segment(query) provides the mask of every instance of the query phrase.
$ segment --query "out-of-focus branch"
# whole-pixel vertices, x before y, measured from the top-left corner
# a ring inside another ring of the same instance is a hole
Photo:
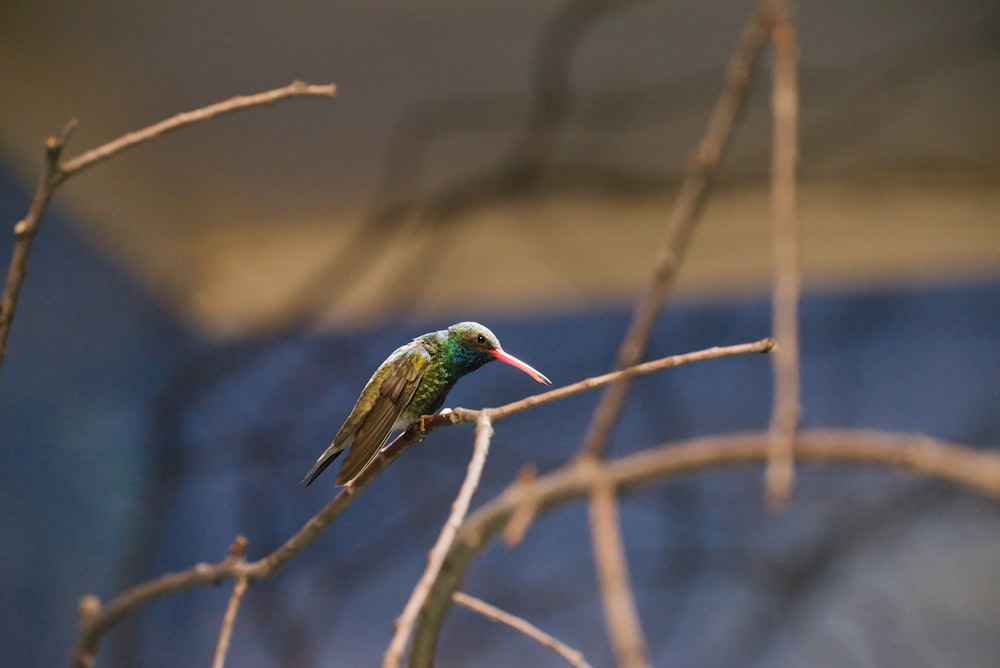
[[[205,121],[218,115],[272,103],[288,98],[305,96],[330,98],[335,95],[335,85],[313,85],[297,81],[287,86],[252,95],[240,96],[193,111],[181,113],[144,129],[130,133],[65,162],[59,162],[66,142],[77,124],[76,119],[69,121],[60,134],[45,141],[46,155],[45,163],[27,215],[13,227],[16,240],[7,279],[0,304],[0,369],[3,362],[10,329],[16,310],[21,288],[25,279],[30,251],[40,223],[55,190],[71,176],[126,149],[185,126]]]
[[[427,566],[396,623],[395,633],[385,654],[383,668],[398,668],[414,626],[425,602],[432,585],[437,578],[445,559],[466,516],[473,495],[478,486],[488,453],[493,431],[492,423],[489,411],[483,410],[478,415],[473,454],[468,467],[466,477],[454,502],[449,516],[436,543],[429,554]]]
[[[461,592],[455,592],[452,597],[453,602],[478,613],[493,621],[507,625],[555,652],[575,668],[592,668],[581,652],[568,646],[557,639],[541,630],[526,620],[501,609],[477,598]]]
[[[634,365],[644,354],[657,317],[673,283],[694,227],[699,219],[708,195],[715,169],[723,155],[744,102],[764,36],[765,10],[763,1],[755,10],[744,30],[736,50],[729,62],[723,88],[710,117],[708,125],[691,161],[669,217],[665,236],[656,257],[654,271],[649,286],[634,308],[631,323],[619,349],[617,363],[618,369]],[[611,643],[620,664],[629,668],[639,668],[648,664],[641,626],[629,583],[623,541],[617,522],[617,501],[614,494],[600,488],[592,501],[591,522],[595,558]],[[613,384],[604,394],[594,411],[580,451],[581,458],[602,458],[611,432],[623,409],[630,383],[626,376]]]
[[[382,471],[413,444],[423,439],[430,431],[453,423],[447,416],[434,416],[425,431],[423,423],[416,424],[393,440],[358,477],[351,485],[345,487],[316,515],[274,552],[256,561],[248,563],[233,555],[215,564],[199,564],[185,571],[167,574],[125,590],[103,607],[96,596],[88,595],[80,603],[81,632],[72,662],[78,668],[89,668],[94,665],[99,642],[108,631],[129,615],[153,600],[172,594],[208,585],[217,585],[229,579],[245,579],[248,586],[271,577],[295,556],[313,542],[355,499]]]
[[[513,486],[471,515],[461,530],[429,595],[415,631],[410,664],[413,668],[428,668],[433,665],[436,647],[442,624],[453,595],[460,588],[469,564],[500,533],[517,510],[524,505],[536,508],[538,513],[547,513],[573,500],[592,496],[596,488],[607,485],[622,493],[655,480],[664,480],[708,469],[765,463],[769,452],[769,436],[766,432],[700,438],[663,445],[610,462],[574,462],[536,479],[533,484]],[[879,466],[917,473],[944,480],[1000,500],[1000,453],[944,442],[921,435],[896,434],[859,430],[816,430],[799,432],[796,436],[794,453],[797,459],[829,464]]]
[[[795,32],[782,1],[772,0],[769,6],[769,24],[774,64],[772,97],[773,131],[771,194],[773,214],[774,269],[773,306],[773,334],[781,343],[781,348],[772,358],[775,392],[771,428],[771,442],[765,479],[767,500],[771,507],[782,508],[790,502],[794,486],[793,444],[800,417],[800,364],[798,322],[798,305],[800,282],[796,179],[798,155],[798,94]]]
[[[21,287],[26,277],[29,257],[39,224],[54,191],[63,178],[58,163],[66,142],[77,125],[77,121],[73,118],[58,135],[48,138],[45,143],[45,163],[40,177],[27,215],[13,227],[16,239],[5,285],[0,302],[0,369],[2,369],[9,334],[18,303]]]
[[[216,585],[229,579],[245,578],[249,585],[271,577],[300,552],[311,544],[355,499],[382,471],[416,443],[422,440],[433,431],[443,427],[477,421],[483,412],[458,408],[431,416],[426,416],[390,442],[352,484],[343,488],[326,506],[274,552],[256,561],[248,563],[232,554],[222,561],[212,564],[199,564],[186,571],[168,574],[127,589],[103,607],[96,596],[85,596],[80,605],[81,630],[74,656],[74,665],[78,668],[87,668],[94,663],[99,643],[104,634],[133,612],[157,598],[207,585]],[[753,343],[713,348],[645,363],[636,367],[585,380],[493,409],[485,409],[493,422],[540,405],[572,396],[610,383],[624,375],[640,375],[689,363],[741,354],[766,353],[774,349],[774,339],[764,339]]]
[[[644,354],[658,313],[669,292],[686,249],[692,231],[704,207],[715,170],[722,158],[729,143],[737,119],[743,109],[745,97],[765,35],[764,15],[762,6],[757,9],[745,28],[735,52],[728,63],[724,85],[711,114],[707,127],[693,154],[668,219],[665,236],[657,253],[650,284],[635,306],[628,331],[618,351],[617,366],[622,369],[634,365]],[[616,383],[606,391],[594,413],[581,450],[583,454],[599,456],[603,453],[611,430],[621,412],[629,384],[627,378]]]
[[[617,665],[623,668],[644,668],[650,665],[648,653],[630,583],[627,559],[622,542],[617,500],[615,488],[609,484],[594,485],[589,504],[590,519],[596,572],[601,594],[606,622]]]

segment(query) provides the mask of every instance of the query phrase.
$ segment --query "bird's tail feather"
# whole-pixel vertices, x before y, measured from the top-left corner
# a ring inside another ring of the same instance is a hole
[[[343,451],[342,449],[334,451],[332,454],[325,453],[319,458],[315,464],[305,476],[301,482],[303,487],[307,487],[322,473],[332,464]]]

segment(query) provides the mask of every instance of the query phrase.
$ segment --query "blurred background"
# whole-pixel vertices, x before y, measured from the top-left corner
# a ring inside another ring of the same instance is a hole
[[[41,3],[5,0],[0,11],[0,225],[11,226],[25,214],[42,161],[42,140],[79,117],[67,157],[183,110],[301,80],[338,85],[336,100],[294,100],[198,125],[127,152],[72,179],[56,195],[35,246],[0,384],[0,666],[64,664],[76,637],[76,601],[87,592],[108,599],[130,583],[222,557],[236,533],[249,537],[251,559],[272,550],[331,498],[330,480],[303,490],[297,483],[335,433],[373,369],[392,349],[421,333],[469,318],[487,323],[509,349],[563,385],[610,368],[632,304],[644,283],[686,160],[701,133],[752,2],[305,2]],[[1000,4],[989,1],[851,2],[795,3],[801,56],[801,212],[805,293],[802,324],[805,424],[913,430],[986,448],[1000,443]],[[995,665],[1000,654],[1000,530],[996,504],[949,486],[879,471],[806,469],[792,510],[779,516],[762,510],[759,471],[712,473],[653,486],[625,501],[622,514],[640,612],[657,666]],[[441,431],[402,458],[288,570],[250,591],[236,626],[231,665],[361,666],[377,664],[465,471],[472,429]],[[758,339],[770,334],[768,57],[648,356]],[[573,507],[540,521],[519,549],[491,548],[472,570],[466,589],[539,625],[584,652],[596,667],[612,663],[596,593],[584,507]],[[638,381],[610,449],[614,456],[689,435],[766,427],[771,409],[769,360],[755,357],[688,367]],[[229,591],[225,586],[156,602],[107,636],[98,663],[110,666],[208,665]],[[575,451],[597,396],[587,395],[505,421],[498,428],[478,502],[497,494],[528,461],[550,471]],[[505,629],[458,609],[449,617],[440,651],[441,666],[561,665],[555,656]],[[524,375],[493,365],[458,384],[448,405],[498,405],[538,390]],[[7,262],[14,238],[0,234],[0,256]]]

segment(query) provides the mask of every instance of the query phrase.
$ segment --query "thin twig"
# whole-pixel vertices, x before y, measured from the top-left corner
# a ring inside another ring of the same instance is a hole
[[[772,100],[773,116],[773,153],[771,191],[774,225],[774,252],[773,329],[775,337],[781,342],[781,348],[772,359],[775,391],[771,428],[772,438],[765,478],[767,502],[773,508],[788,507],[794,488],[793,444],[800,417],[800,371],[797,309],[800,287],[796,182],[798,118],[798,101],[795,32],[781,1],[775,0],[770,5],[771,15],[770,30],[774,63]]]
[[[357,497],[380,473],[413,444],[423,439],[430,430],[451,424],[446,416],[436,416],[437,420],[429,425],[427,432],[421,430],[421,424],[415,425],[395,438],[351,485],[345,487],[316,515],[306,522],[302,528],[272,553],[254,562],[246,563],[231,556],[214,564],[199,564],[185,571],[167,574],[127,589],[103,607],[95,595],[84,596],[80,605],[81,630],[73,661],[76,668],[90,668],[94,664],[99,643],[106,633],[130,614],[153,600],[172,594],[208,585],[216,585],[229,579],[245,578],[249,585],[271,577],[300,552],[311,544]]]
[[[455,592],[452,597],[453,602],[480,614],[493,621],[504,624],[512,628],[557,653],[571,665],[577,668],[592,668],[581,652],[569,646],[535,626],[526,620],[490,604],[480,599],[461,592]]]
[[[753,342],[726,346],[717,346],[688,353],[670,356],[632,366],[628,368],[589,378],[555,389],[510,403],[491,410],[495,421],[537,406],[557,401],[582,392],[609,385],[621,380],[692,363],[746,354],[768,354],[777,348],[776,341],[770,337]]]
[[[60,163],[61,154],[70,135],[77,124],[76,119],[69,121],[60,134],[45,140],[46,153],[44,166],[27,215],[14,226],[16,240],[0,306],[0,369],[3,364],[10,330],[16,310],[21,288],[26,277],[29,255],[39,226],[55,190],[71,176],[128,148],[188,125],[205,121],[217,115],[272,103],[291,97],[308,96],[329,98],[335,95],[335,85],[312,85],[297,81],[287,86],[253,95],[240,96],[196,110],[179,114],[139,131],[132,132],[65,162]]]
[[[238,576],[223,618],[212,668],[224,668],[225,659],[230,643],[233,629],[240,604],[249,586],[249,582],[246,577]],[[247,544],[247,539],[239,535],[230,548],[230,554],[234,564],[243,563],[245,559]]]
[[[27,275],[28,260],[41,219],[47,207],[53,192],[60,180],[59,158],[66,142],[77,124],[74,118],[65,126],[59,135],[48,138],[45,143],[46,154],[44,166],[40,177],[27,215],[15,225],[14,231],[16,239],[5,285],[0,303],[0,369],[2,369],[10,330],[17,307],[21,288]]]
[[[461,586],[470,562],[501,533],[509,520],[523,504],[532,505],[540,515],[550,512],[573,500],[592,496],[596,487],[610,485],[620,494],[647,483],[665,480],[703,470],[734,466],[758,465],[767,461],[770,436],[765,432],[708,437],[666,444],[609,462],[573,462],[537,479],[532,485],[511,488],[472,514],[462,528],[428,597],[414,633],[410,662],[411,668],[430,668],[434,663],[434,655],[442,624],[452,596]],[[1000,453],[945,442],[921,435],[894,434],[860,430],[814,430],[796,434],[795,453],[796,459],[840,465],[882,466],[901,471],[911,471],[960,485],[1000,500]]]
[[[245,577],[250,584],[270,578],[300,552],[310,545],[364,490],[380,473],[413,445],[439,428],[477,421],[482,411],[455,408],[421,420],[390,442],[350,486],[345,487],[318,513],[274,552],[254,562],[246,563],[234,559],[232,555],[215,564],[199,564],[186,571],[167,574],[125,590],[103,607],[95,595],[84,596],[80,605],[81,630],[74,656],[74,665],[78,668],[88,668],[93,665],[100,640],[107,632],[135,610],[161,597],[207,585],[216,585],[230,579]],[[771,352],[775,345],[773,338],[752,343],[713,348],[645,363],[632,368],[585,380],[493,409],[486,409],[494,422],[543,404],[562,399],[605,385],[624,375],[640,375],[693,362],[743,354]]]
[[[638,613],[631,590],[627,560],[622,542],[616,491],[609,483],[594,486],[589,506],[595,565],[608,631],[617,665],[626,668],[644,668],[650,665],[649,659]]]
[[[466,516],[473,495],[478,486],[488,453],[493,431],[492,423],[489,411],[480,411],[477,423],[473,452],[465,479],[453,504],[451,512],[437,540],[428,557],[428,564],[396,623],[395,633],[386,651],[383,663],[384,668],[398,668],[414,625],[432,586],[441,570],[444,561]]]
[[[233,628],[240,603],[249,586],[247,578],[239,577],[235,585],[223,619],[212,668],[224,668],[226,655],[229,648]]]
[[[141,130],[128,133],[119,138],[85,153],[66,162],[61,166],[64,178],[89,167],[133,146],[159,137],[167,133],[185,126],[203,122],[219,115],[254,107],[270,104],[292,97],[306,96],[332,98],[337,93],[335,84],[314,85],[296,81],[286,86],[256,94],[236,96],[224,101],[195,110],[181,113]]]

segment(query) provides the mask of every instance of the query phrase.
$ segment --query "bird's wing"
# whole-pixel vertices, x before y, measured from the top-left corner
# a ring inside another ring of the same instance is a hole
[[[379,392],[357,426],[350,451],[344,461],[335,481],[337,485],[344,485],[354,479],[378,453],[392,430],[393,426],[413,397],[431,359],[427,351],[419,345],[406,351],[397,363],[386,363],[387,370],[379,388]]]

